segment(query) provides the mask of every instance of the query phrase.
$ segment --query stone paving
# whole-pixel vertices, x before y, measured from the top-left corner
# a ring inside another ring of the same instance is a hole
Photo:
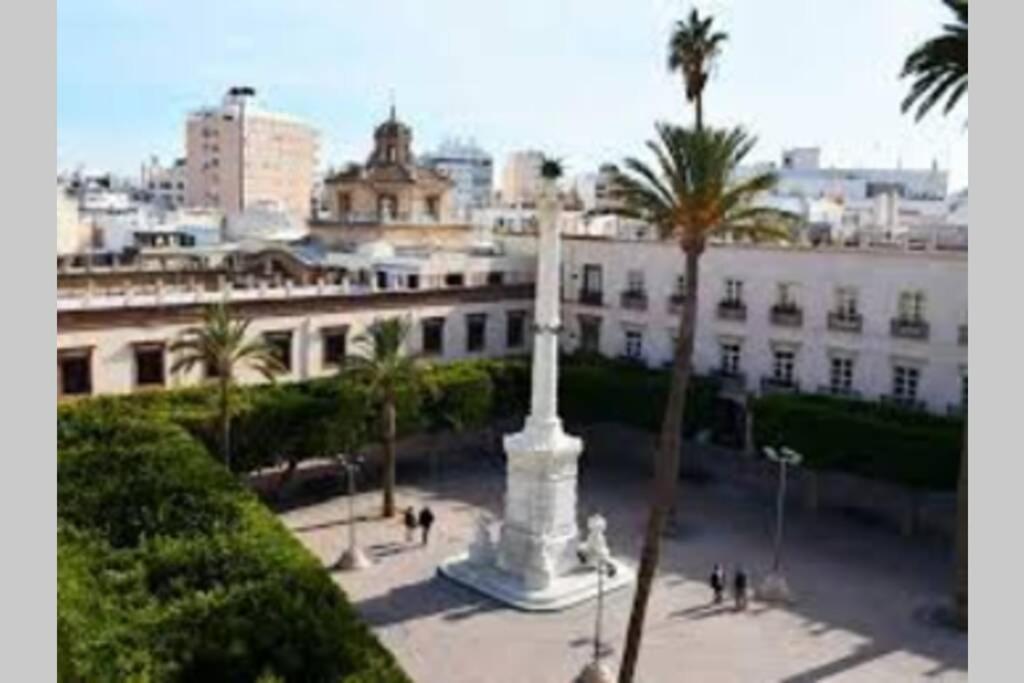
[[[772,608],[755,600],[744,614],[711,606],[706,577],[715,561],[724,563],[729,572],[739,562],[755,577],[770,563],[772,518],[771,506],[723,486],[684,485],[680,499],[685,511],[679,533],[667,539],[648,615],[638,675],[639,683],[711,682],[811,682],[966,681],[967,637],[927,624],[920,612],[946,600],[949,560],[946,550],[922,541],[910,541],[852,520],[821,514],[813,518],[795,510],[788,516],[783,566],[799,602],[787,608]],[[359,542],[377,562],[372,569],[359,573],[331,573],[416,683],[570,683],[592,654],[594,603],[553,614],[524,613],[500,606],[437,575],[438,562],[464,549],[471,540],[477,512],[483,507],[500,516],[504,474],[491,464],[459,468],[416,479],[399,490],[399,507],[430,505],[438,517],[429,547],[406,543],[400,520],[372,519],[358,524]],[[647,482],[634,474],[606,471],[588,472],[584,463],[580,486],[580,521],[596,510],[608,517],[611,549],[636,564],[646,507]],[[347,543],[347,500],[343,496],[281,514],[282,521],[327,565],[334,563]],[[632,588],[607,596],[604,629],[609,665],[617,665],[629,612]],[[378,493],[361,495],[356,504],[361,514],[376,515],[381,500]]]

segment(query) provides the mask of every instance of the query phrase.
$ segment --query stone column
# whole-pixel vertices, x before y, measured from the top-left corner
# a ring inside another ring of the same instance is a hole
[[[501,569],[522,579],[528,589],[542,590],[577,565],[578,531],[576,521],[577,460],[582,450],[582,440],[564,433],[557,411],[558,334],[560,327],[558,293],[560,262],[555,179],[545,179],[540,201],[540,220],[538,246],[538,273],[535,297],[535,335],[533,348],[531,408],[522,431],[506,437],[504,444],[508,457],[505,512],[498,552],[498,564]]]

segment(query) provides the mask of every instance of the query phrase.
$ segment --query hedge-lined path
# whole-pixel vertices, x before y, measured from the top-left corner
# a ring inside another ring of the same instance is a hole
[[[917,614],[947,599],[950,555],[943,549],[833,516],[807,517],[796,511],[788,518],[784,560],[790,581],[801,600],[793,607],[777,610],[754,601],[746,614],[709,609],[706,576],[715,560],[730,568],[738,561],[755,574],[770,562],[771,509],[729,488],[688,486],[682,504],[695,512],[685,520],[684,534],[665,543],[658,583],[649,610],[639,675],[646,683],[783,681],[793,683],[816,681],[966,681],[967,637],[927,625]],[[430,504],[438,519],[429,548],[405,544],[401,522],[376,519],[359,524],[360,545],[378,557],[375,568],[359,574],[332,573],[358,609],[416,683],[569,683],[588,659],[593,628],[593,603],[554,614],[525,614],[500,606],[436,575],[437,563],[469,544],[477,512],[483,507],[498,515],[503,493],[503,474],[490,463],[445,470],[439,477],[424,477],[399,490],[399,506]],[[645,511],[646,479],[623,471],[590,471],[585,466],[580,488],[580,517],[597,510],[608,516],[612,551],[636,559]],[[281,514],[284,523],[328,566],[335,561],[347,542],[347,500],[341,497]],[[608,663],[616,663],[630,607],[630,590],[607,597],[605,631],[612,653]],[[380,493],[361,494],[357,504],[360,512],[377,513]]]

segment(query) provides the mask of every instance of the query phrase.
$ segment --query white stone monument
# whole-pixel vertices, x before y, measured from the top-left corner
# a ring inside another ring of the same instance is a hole
[[[440,566],[441,574],[499,600],[525,610],[558,610],[597,596],[597,570],[581,561],[576,508],[577,462],[583,447],[582,440],[564,433],[557,411],[558,337],[561,326],[559,306],[560,248],[556,179],[561,172],[556,162],[546,162],[542,170],[543,180],[539,204],[538,271],[535,292],[535,317],[530,411],[522,431],[505,437],[504,444],[508,458],[504,517],[495,553],[482,552],[482,531],[471,552],[451,558]],[[608,560],[614,569],[604,581],[605,592],[630,584],[634,573],[615,559]]]

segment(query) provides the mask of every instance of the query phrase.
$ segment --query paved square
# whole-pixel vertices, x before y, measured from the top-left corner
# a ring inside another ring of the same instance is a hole
[[[642,683],[812,682],[966,681],[967,637],[926,625],[915,613],[946,600],[950,561],[946,550],[826,514],[810,517],[795,509],[787,518],[784,566],[800,602],[789,608],[770,608],[755,601],[745,614],[710,607],[706,578],[715,561],[730,569],[739,562],[756,577],[770,562],[773,515],[768,501],[755,501],[727,487],[683,484],[681,504],[691,511],[679,537],[667,539],[648,615],[638,679]],[[438,516],[429,547],[406,543],[400,519],[363,521],[358,528],[360,544],[375,558],[376,566],[362,573],[332,573],[336,580],[416,683],[570,683],[590,656],[594,619],[593,602],[555,614],[522,613],[496,604],[436,574],[439,562],[468,546],[477,512],[483,507],[500,516],[504,474],[492,465],[462,466],[411,482],[399,490],[399,507],[430,505]],[[647,502],[648,481],[635,473],[590,470],[583,462],[579,489],[581,522],[594,511],[608,516],[611,550],[635,564],[638,555]],[[347,544],[347,499],[337,498],[281,514],[282,521],[327,565],[333,564]],[[606,599],[605,632],[613,670],[617,665],[632,598],[631,587]],[[371,515],[379,511],[379,492],[359,496],[356,509]]]

